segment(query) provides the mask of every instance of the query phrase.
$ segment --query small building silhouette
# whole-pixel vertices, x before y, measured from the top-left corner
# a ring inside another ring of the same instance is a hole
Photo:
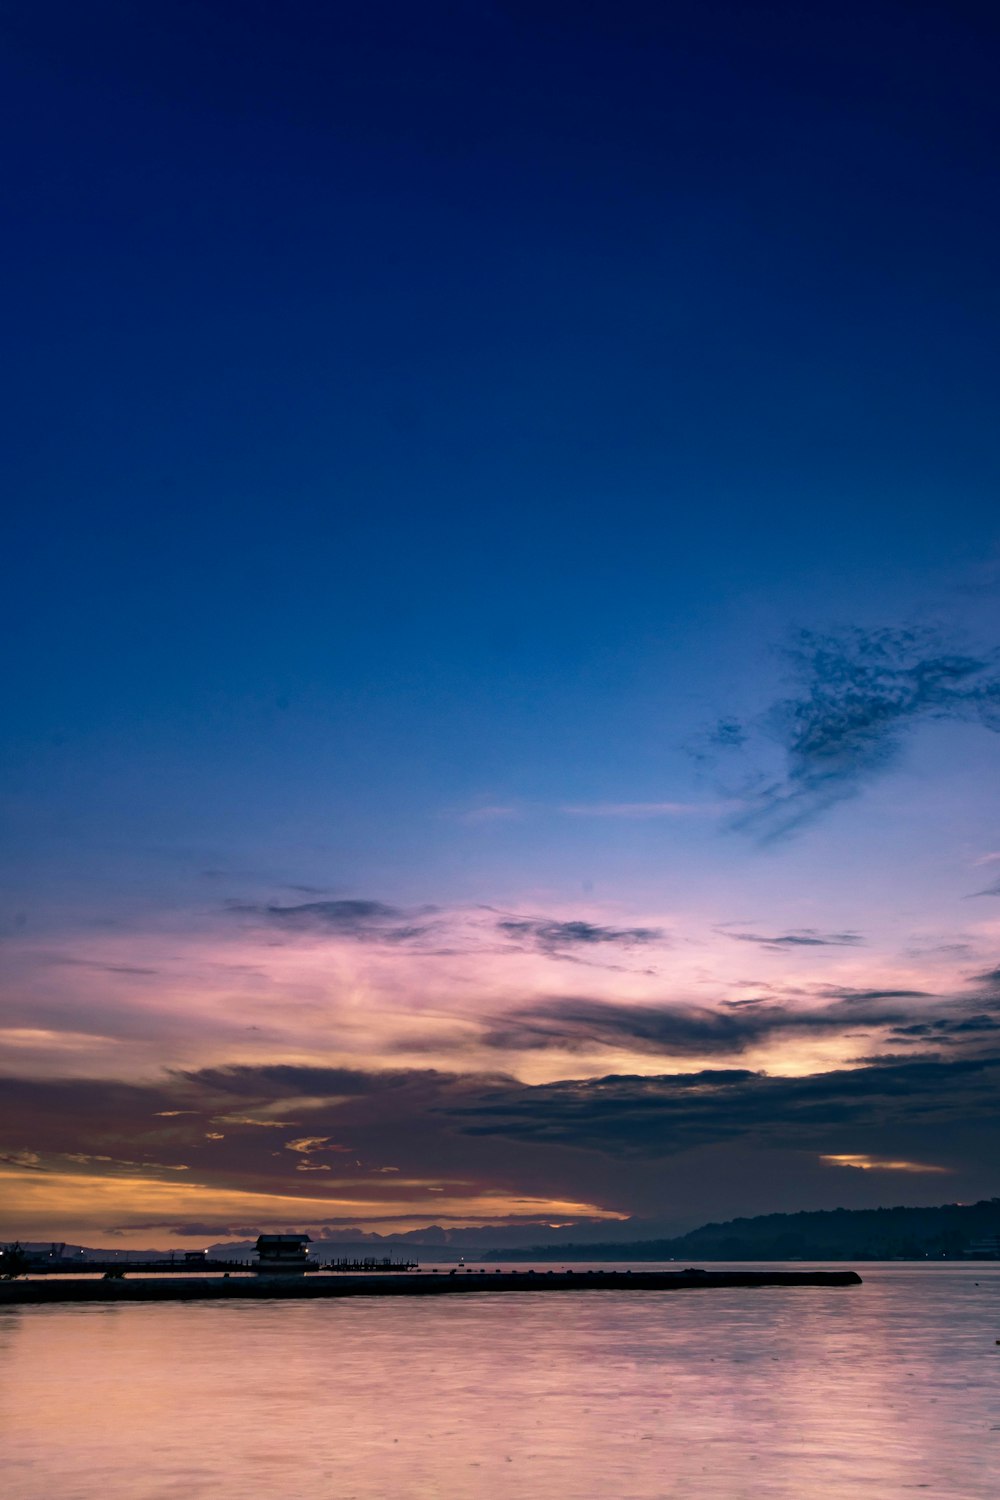
[[[258,1274],[302,1274],[309,1268],[307,1246],[311,1242],[309,1234],[261,1234],[256,1241],[258,1260],[254,1268]]]

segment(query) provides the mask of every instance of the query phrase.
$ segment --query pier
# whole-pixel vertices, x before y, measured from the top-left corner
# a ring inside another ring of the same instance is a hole
[[[301,1300],[359,1296],[429,1296],[484,1293],[488,1294],[625,1291],[703,1291],[715,1289],[798,1288],[844,1288],[862,1284],[856,1271],[717,1270],[686,1269],[679,1271],[526,1270],[313,1275],[305,1277],[247,1275],[162,1277],[137,1275],[118,1279],[45,1278],[0,1282],[0,1307],[32,1304],[150,1302],[244,1299]]]

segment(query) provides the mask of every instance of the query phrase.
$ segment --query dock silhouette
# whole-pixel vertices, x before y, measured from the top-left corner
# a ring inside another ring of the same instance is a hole
[[[856,1271],[707,1270],[692,1267],[679,1271],[561,1270],[383,1272],[382,1268],[370,1274],[316,1274],[298,1277],[279,1275],[164,1276],[140,1275],[101,1279],[44,1277],[0,1283],[0,1306],[55,1303],[200,1301],[251,1299],[307,1300],[357,1296],[432,1296],[464,1294],[663,1292],[774,1288],[847,1288],[862,1284]]]

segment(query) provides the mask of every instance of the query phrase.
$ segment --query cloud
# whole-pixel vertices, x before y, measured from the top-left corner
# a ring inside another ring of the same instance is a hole
[[[126,1228],[133,1231],[160,1230],[168,1227],[174,1236],[203,1239],[220,1238],[257,1238],[263,1231],[259,1225],[232,1225],[198,1221],[182,1223],[173,1223],[157,1220],[152,1222],[136,1223],[126,1226],[117,1226],[119,1232]]]
[[[861,989],[830,986],[822,986],[818,993],[828,998],[859,1002],[872,1001],[926,999],[936,998],[926,991],[905,989]]]
[[[627,1213],[643,1202],[662,1211],[672,1192],[718,1209],[768,1201],[794,1207],[806,1171],[816,1193],[823,1194],[821,1155],[955,1167],[978,1176],[956,1180],[956,1192],[987,1191],[1000,1150],[1000,1125],[995,1104],[1000,1072],[998,1053],[927,1052],[919,1049],[808,1077],[775,1077],[740,1067],[702,1067],[698,1072],[611,1075],[531,1085],[500,1071],[459,1074],[431,1069],[355,1070],[307,1065],[229,1066],[167,1074],[153,1082],[127,1085],[109,1080],[5,1079],[0,1094],[0,1138],[11,1161],[3,1168],[7,1232],[33,1238],[66,1237],[70,1227],[172,1225],[289,1227],[314,1223],[363,1227],[577,1219]],[[231,1126],[222,1141],[204,1142],[204,1122],[223,1110],[270,1119],[291,1104],[311,1122],[279,1132]],[[339,1140],[355,1143],[359,1157],[335,1156],[333,1171],[297,1171],[326,1161],[300,1148]],[[847,1173],[863,1199],[866,1172]],[[166,1109],[196,1110],[194,1116],[161,1117]],[[742,1199],[748,1171],[758,1183]]]
[[[725,935],[736,941],[752,943],[773,951],[792,950],[803,947],[836,946],[855,946],[864,942],[863,936],[855,932],[824,933],[811,929],[799,929],[790,933],[777,936],[770,936],[748,933],[735,933],[729,932]]]
[[[374,900],[342,899],[304,903],[290,906],[242,904],[232,907],[233,910],[255,915],[275,925],[297,928],[320,927],[337,931],[355,932],[368,930],[372,925],[399,918],[402,914],[398,909]]]
[[[232,903],[229,911],[252,917],[263,924],[292,932],[322,932],[374,942],[403,943],[423,936],[429,929],[428,924],[414,925],[402,910],[375,900],[342,899],[302,903],[294,905]],[[422,908],[425,915],[431,908]]]
[[[131,976],[153,976],[161,973],[159,969],[152,967],[107,963],[65,955],[47,955],[44,960],[47,965],[59,967],[76,967],[104,973]]]
[[[935,1174],[949,1172],[949,1168],[937,1165],[900,1160],[889,1160],[873,1156],[866,1153],[856,1154],[822,1154],[819,1159],[825,1164],[865,1171],[892,1171],[908,1173]]]
[[[992,896],[996,896],[1000,895],[1000,880],[983,889],[969,895],[964,899],[972,899],[977,897]]]
[[[939,1041],[950,1038],[976,1035],[1000,1030],[1000,1019],[986,1014],[978,1014],[958,1019],[943,1018],[925,1022],[917,1022],[893,1027],[892,1034],[896,1039],[909,1038],[929,1039]]]
[[[748,742],[750,738],[748,730],[736,717],[723,717],[687,742],[686,749],[695,761],[704,765],[712,762],[719,751],[732,751],[741,750]]]
[[[723,1009],[673,1002],[662,1004],[620,1004],[587,997],[557,998],[521,1008],[491,1023],[481,1038],[483,1045],[504,1051],[552,1050],[583,1053],[607,1050],[680,1057],[735,1056],[778,1035],[854,1033],[860,1028],[897,1027],[909,1023],[912,1011],[906,1004],[914,992],[870,992],[844,995],[831,1003],[808,1007],[753,1000],[735,1002]],[[936,1038],[958,1031],[963,1022],[961,1017],[933,1022]]]
[[[735,816],[732,824],[766,842],[783,837],[856,793],[896,762],[906,735],[921,721],[946,720],[975,723],[994,732],[1000,731],[1000,658],[996,652],[974,655],[957,651],[939,633],[925,628],[848,629],[825,633],[801,630],[783,653],[796,689],[752,725],[724,719],[706,738],[701,760],[721,750],[742,749],[755,734],[777,744],[783,755],[783,769],[778,776],[756,778],[743,788],[744,809]]]
[[[930,1154],[939,1153],[950,1133],[974,1141],[986,1161],[1000,1146],[1000,1126],[994,1101],[1000,1080],[1000,1056],[962,1059],[889,1059],[864,1067],[799,1077],[774,1077],[744,1070],[706,1070],[693,1074],[609,1077],[532,1086],[506,1084],[486,1093],[482,1099],[449,1105],[449,1110],[467,1132],[622,1155],[670,1155],[697,1147],[741,1140],[830,1152],[832,1136],[861,1153],[869,1150],[872,1136],[893,1144],[909,1137],[919,1144],[919,1152],[907,1149],[898,1154],[908,1161],[931,1146]]]
[[[349,1152],[351,1148],[333,1143],[330,1137],[324,1136],[311,1136],[298,1138],[285,1142],[285,1149],[300,1154],[309,1155],[319,1151],[330,1152]]]
[[[44,1172],[48,1170],[45,1166],[41,1165],[41,1158],[37,1152],[26,1150],[0,1153],[0,1162],[24,1170]]]
[[[497,929],[509,938],[528,940],[543,952],[550,953],[566,948],[613,944],[630,947],[665,941],[663,929],[646,927],[618,928],[598,925],[582,920],[565,921],[545,918],[506,918],[497,923]]]

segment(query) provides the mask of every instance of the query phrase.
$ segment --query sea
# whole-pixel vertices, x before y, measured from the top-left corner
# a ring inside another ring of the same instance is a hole
[[[1000,1262],[855,1264],[864,1284],[854,1288],[691,1290],[675,1293],[604,1290],[345,1300],[12,1307],[0,1309],[0,1416],[5,1500],[314,1500],[593,1500],[897,1500],[996,1500],[1000,1495]]]

